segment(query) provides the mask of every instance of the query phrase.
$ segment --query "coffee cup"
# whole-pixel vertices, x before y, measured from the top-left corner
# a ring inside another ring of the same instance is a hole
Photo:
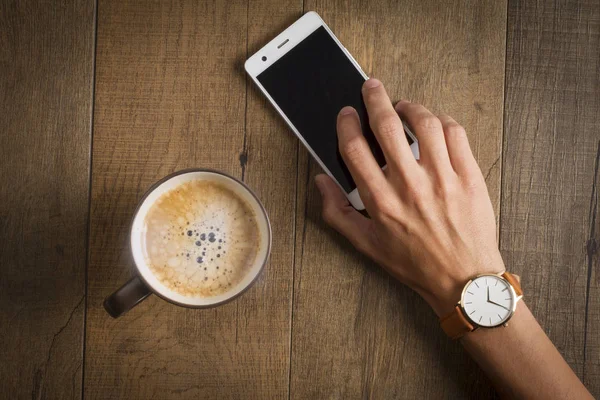
[[[154,184],[142,198],[134,213],[130,230],[129,243],[136,271],[136,275],[104,300],[104,308],[115,319],[152,294],[176,305],[193,308],[206,308],[221,305],[239,296],[254,283],[264,267],[270,253],[272,233],[267,213],[256,195],[242,182],[222,172],[203,169],[189,169],[173,173]]]

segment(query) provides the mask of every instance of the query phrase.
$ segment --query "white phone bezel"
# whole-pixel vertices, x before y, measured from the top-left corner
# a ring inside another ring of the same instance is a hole
[[[321,167],[334,181],[342,190],[355,209],[362,210],[366,209],[356,188],[349,193],[340,185],[336,178],[329,170],[274,100],[256,78],[259,74],[268,68],[322,25],[342,50],[352,64],[356,67],[358,71],[365,79],[369,79],[360,66],[316,12],[310,11],[305,14],[248,59],[245,63],[245,69],[255,83],[292,130],[298,138]],[[413,141],[411,149],[415,157],[419,159],[418,141],[408,127],[404,124],[404,129]],[[266,56],[265,62],[261,59]]]

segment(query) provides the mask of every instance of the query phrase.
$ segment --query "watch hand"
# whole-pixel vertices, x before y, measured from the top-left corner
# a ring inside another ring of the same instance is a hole
[[[490,302],[489,287],[487,287],[487,301]]]
[[[511,311],[509,309],[502,305],[494,302],[492,301],[487,301],[493,304],[501,307],[507,310],[507,311]]]

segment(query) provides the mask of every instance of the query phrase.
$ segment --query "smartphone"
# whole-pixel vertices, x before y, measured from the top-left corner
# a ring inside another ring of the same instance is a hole
[[[358,210],[363,210],[364,206],[355,183],[338,150],[336,126],[337,115],[344,106],[353,106],[357,111],[361,122],[363,133],[379,166],[385,169],[385,158],[369,125],[367,112],[361,94],[362,84],[369,78],[316,12],[308,12],[247,60],[245,64],[246,71],[325,172],[336,182],[346,195],[350,203]],[[415,157],[419,157],[417,140],[408,127],[404,125],[405,133]]]

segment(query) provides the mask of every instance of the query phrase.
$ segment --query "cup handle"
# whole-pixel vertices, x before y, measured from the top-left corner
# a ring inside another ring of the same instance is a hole
[[[117,318],[131,309],[146,298],[152,293],[139,277],[135,276],[113,293],[105,299],[103,305],[108,314],[114,318]]]

